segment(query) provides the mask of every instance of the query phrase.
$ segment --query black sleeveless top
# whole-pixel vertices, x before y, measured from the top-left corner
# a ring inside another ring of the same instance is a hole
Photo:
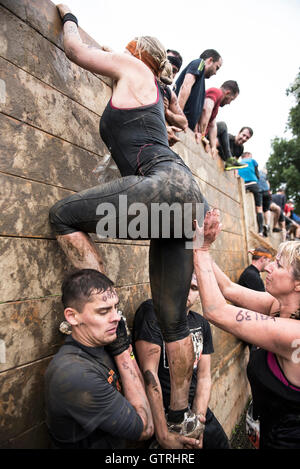
[[[290,383],[284,375],[277,360],[276,355],[261,349],[255,349],[251,351],[249,363],[247,369],[247,374],[252,389],[254,415],[260,419],[260,449],[300,449],[300,388]]]
[[[184,164],[180,157],[174,152],[169,147],[165,121],[165,117],[163,101],[164,91],[156,81],[157,91],[157,98],[155,103],[148,105],[135,108],[117,108],[113,106],[111,98],[105,109],[100,122],[100,134],[102,139],[108,148],[113,158],[119,169],[122,176],[137,174],[145,174],[147,170],[159,161],[171,160]]]

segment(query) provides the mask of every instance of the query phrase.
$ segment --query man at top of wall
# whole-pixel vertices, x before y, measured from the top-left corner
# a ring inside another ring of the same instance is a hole
[[[206,91],[203,109],[199,122],[196,127],[196,142],[198,143],[208,137],[210,149],[206,144],[206,151],[211,150],[212,157],[215,158],[217,154],[217,127],[216,118],[220,107],[231,104],[229,103],[236,99],[239,94],[239,87],[236,81],[232,80],[228,80],[222,84],[220,88],[210,88]]]
[[[219,155],[225,163],[225,170],[240,169],[242,164],[238,162],[238,158],[244,153],[244,145],[253,135],[253,131],[251,127],[247,126],[242,127],[238,134],[235,136],[229,133],[225,122],[218,122],[217,125],[218,151]]]
[[[178,101],[180,106],[188,120],[188,127],[194,132],[202,113],[205,96],[205,80],[216,74],[222,65],[222,59],[219,53],[213,49],[207,49],[201,54],[199,58],[192,61],[186,66],[179,76],[174,87],[174,90],[178,97]]]

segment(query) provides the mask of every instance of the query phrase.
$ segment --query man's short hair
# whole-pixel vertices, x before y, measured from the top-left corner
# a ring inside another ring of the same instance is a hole
[[[228,80],[222,84],[221,88],[223,88],[230,91],[232,94],[233,95],[239,94],[240,90],[237,82],[233,80]]]
[[[253,156],[252,155],[252,153],[250,152],[245,152],[240,156],[243,158],[245,158],[249,155]]]
[[[65,308],[70,307],[75,309],[79,312],[81,312],[86,303],[90,301],[92,295],[103,292],[112,288],[114,284],[109,278],[97,270],[91,269],[81,269],[68,276],[64,281],[62,285],[62,302]]]
[[[178,70],[179,71],[182,65],[183,60],[182,57],[178,51],[169,49],[167,51],[167,57],[169,53],[171,53],[175,56],[177,60],[175,64],[173,65],[177,66]],[[173,62],[168,58],[171,63]]]
[[[244,126],[244,128],[243,126],[239,132],[240,134],[244,129],[248,129],[249,132],[251,137],[253,136],[253,129],[248,126]]]
[[[271,251],[266,248],[262,246],[258,246],[253,250],[251,254],[252,254],[252,258],[253,260],[257,260],[264,256],[263,255],[264,253],[268,255],[264,257],[270,257],[270,254],[272,257],[272,255]]]
[[[213,62],[217,62],[221,57],[221,56],[216,50],[212,49],[207,49],[200,55],[200,59],[201,58],[205,60],[211,57],[212,57],[213,61]]]

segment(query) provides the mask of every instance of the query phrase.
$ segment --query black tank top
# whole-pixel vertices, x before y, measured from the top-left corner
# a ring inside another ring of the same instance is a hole
[[[260,419],[260,449],[291,449],[300,448],[300,388],[288,382],[281,369],[275,355],[262,349],[254,349],[251,353],[247,371],[248,377],[251,387],[253,399],[254,413]]]
[[[100,121],[100,134],[102,139],[108,148],[113,158],[119,169],[122,176],[137,174],[143,174],[151,167],[159,161],[174,160],[182,164],[184,164],[180,157],[174,152],[169,147],[165,121],[164,107],[163,102],[163,90],[156,81],[157,91],[157,98],[155,103],[148,105],[135,108],[122,109],[114,107],[112,103],[112,98],[108,103]]]

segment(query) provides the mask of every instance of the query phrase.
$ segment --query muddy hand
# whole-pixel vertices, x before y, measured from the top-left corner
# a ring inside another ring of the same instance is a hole
[[[194,238],[194,250],[198,249],[203,250],[209,250],[212,243],[213,243],[220,232],[222,226],[220,222],[220,213],[218,209],[213,209],[212,211],[208,211],[206,214],[203,225],[200,229],[197,220],[194,220],[195,235]]]

